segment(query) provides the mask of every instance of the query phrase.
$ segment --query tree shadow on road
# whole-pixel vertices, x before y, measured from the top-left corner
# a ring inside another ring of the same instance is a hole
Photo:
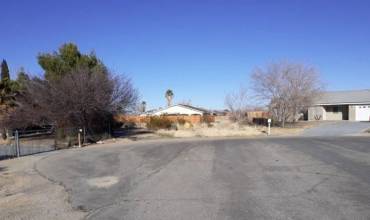
[[[120,138],[125,137],[131,139],[136,140],[139,135],[150,134],[154,133],[153,132],[153,131],[147,129],[141,128],[121,128],[123,129],[118,129],[114,130],[113,135],[111,135],[115,138]]]
[[[5,172],[3,171],[7,171],[7,167],[0,166],[0,173]]]

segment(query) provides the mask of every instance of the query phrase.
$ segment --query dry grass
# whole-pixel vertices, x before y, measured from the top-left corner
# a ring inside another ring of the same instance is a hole
[[[300,121],[295,123],[289,124],[287,124],[285,128],[279,127],[272,127],[271,130],[271,135],[276,136],[294,136],[299,135],[306,129],[314,127],[318,125],[319,125],[320,122],[314,121]],[[260,127],[261,131],[265,133],[267,133],[267,127]]]
[[[161,130],[157,131],[158,134],[163,135],[175,137],[222,137],[245,136],[256,136],[264,134],[257,128],[245,125],[239,125],[236,123],[232,123],[228,121],[223,121],[221,122],[215,122],[210,126],[206,124],[202,124],[191,126],[179,126],[177,130]]]
[[[180,138],[185,137],[238,137],[259,136],[263,136],[267,135],[267,127],[265,126],[241,125],[233,123],[228,120],[220,120],[222,121],[217,121],[209,126],[207,124],[203,124],[191,126],[178,126],[178,130],[158,130],[156,134],[166,137],[176,137]],[[299,122],[292,124],[288,124],[285,128],[277,127],[271,127],[271,136],[291,136],[300,135],[305,129],[319,125],[318,122]]]

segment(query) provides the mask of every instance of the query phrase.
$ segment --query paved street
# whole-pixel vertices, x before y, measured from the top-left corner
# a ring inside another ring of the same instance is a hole
[[[67,151],[62,154],[56,154],[38,162],[37,169],[51,180],[61,183],[71,195],[69,199],[74,208],[86,211],[89,219],[370,219],[370,139],[366,137],[348,137],[346,138],[281,138],[244,140],[240,139],[149,142],[125,146],[96,147]]]
[[[364,130],[369,129],[370,129],[370,122],[366,122],[344,121],[322,121],[320,125],[310,128],[305,130],[302,135],[305,136],[338,136],[353,135],[357,135],[363,133]]]

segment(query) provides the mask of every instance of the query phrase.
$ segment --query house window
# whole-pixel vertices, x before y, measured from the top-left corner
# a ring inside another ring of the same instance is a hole
[[[338,106],[334,106],[333,108],[333,112],[336,113],[340,112],[339,111],[339,107]]]

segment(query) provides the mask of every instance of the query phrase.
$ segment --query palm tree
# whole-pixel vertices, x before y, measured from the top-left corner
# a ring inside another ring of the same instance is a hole
[[[172,104],[172,101],[174,94],[172,90],[168,89],[165,94],[165,98],[167,99],[167,104],[169,108]]]
[[[140,110],[141,112],[145,112],[146,110],[146,102],[144,101],[142,101],[140,106]]]

